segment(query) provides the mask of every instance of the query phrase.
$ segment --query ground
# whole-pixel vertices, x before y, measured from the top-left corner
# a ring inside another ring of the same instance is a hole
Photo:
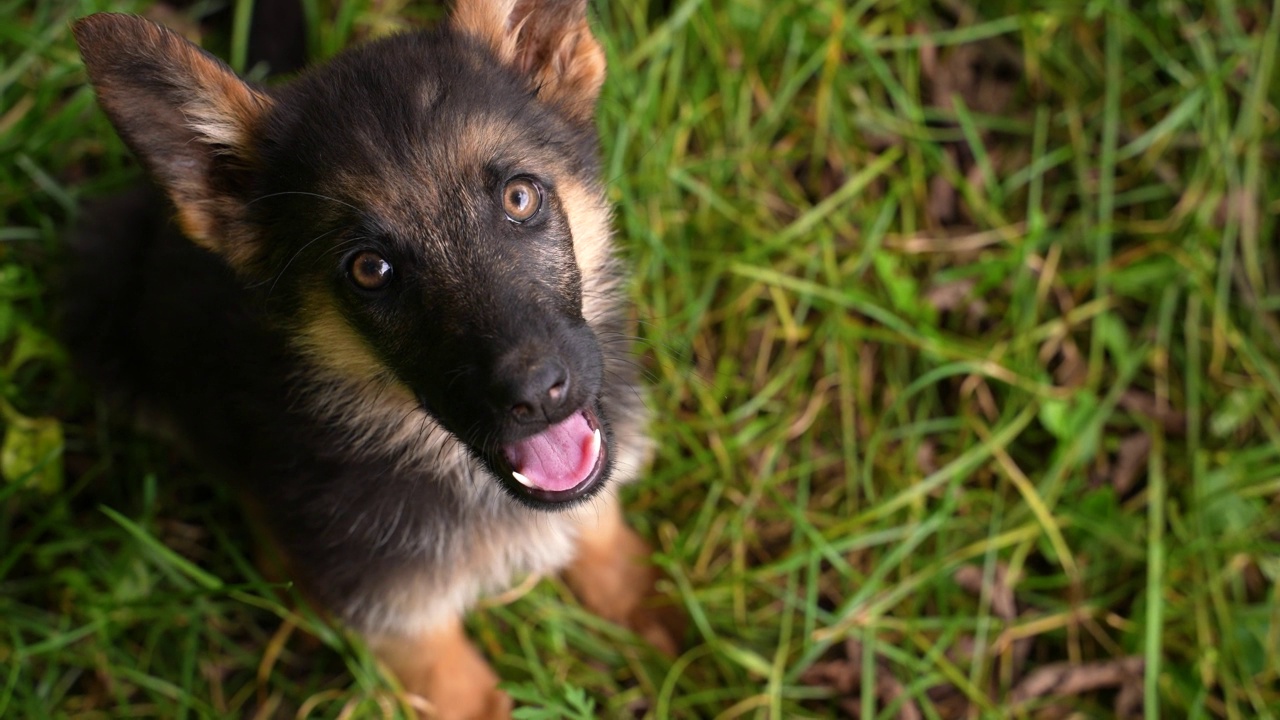
[[[1029,11],[1020,2],[639,1],[591,3],[611,67],[599,113],[615,227],[635,270],[639,355],[651,384],[658,454],[646,481],[628,492],[628,517],[655,544],[669,592],[692,619],[685,649],[674,661],[582,611],[562,584],[550,579],[485,605],[469,625],[528,717],[1257,718],[1280,716],[1280,186],[1280,6],[1258,2],[1051,2]],[[4,420],[0,492],[0,717],[380,717],[408,713],[356,643],[288,602],[288,589],[261,579],[237,504],[167,446],[142,437],[95,401],[52,338],[60,241],[81,200],[133,183],[139,174],[94,103],[67,28],[70,19],[103,9],[144,11],[138,0],[0,0],[0,407]],[[308,1],[314,56],[440,15],[392,0]],[[229,57],[243,57],[243,31],[204,39]],[[164,16],[198,31],[192,11]]]

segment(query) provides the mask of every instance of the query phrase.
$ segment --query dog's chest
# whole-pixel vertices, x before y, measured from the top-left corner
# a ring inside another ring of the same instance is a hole
[[[468,508],[448,530],[449,537],[441,537],[438,528],[417,528],[419,550],[406,559],[397,571],[388,575],[383,582],[356,597],[345,610],[348,622],[378,632],[410,634],[435,626],[464,612],[479,600],[507,591],[523,578],[555,574],[572,560],[578,531],[578,512],[551,514],[512,505],[509,499],[499,498],[500,505]],[[591,512],[589,505],[579,512]]]

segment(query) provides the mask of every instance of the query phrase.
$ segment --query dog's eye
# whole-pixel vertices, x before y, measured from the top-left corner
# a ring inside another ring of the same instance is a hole
[[[364,250],[353,257],[348,270],[349,278],[360,288],[371,291],[382,289],[388,285],[394,274],[392,266],[381,256],[374,252]]]
[[[535,217],[541,209],[543,201],[542,190],[536,182],[526,177],[517,177],[508,181],[503,190],[503,206],[508,219],[516,223],[524,223]]]

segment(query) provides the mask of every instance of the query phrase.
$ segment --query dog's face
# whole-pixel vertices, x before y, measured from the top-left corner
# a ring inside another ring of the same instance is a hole
[[[599,400],[604,371],[600,344],[583,311],[593,276],[607,272],[607,212],[601,199],[591,115],[603,74],[603,54],[588,30],[580,2],[462,2],[449,26],[434,33],[393,38],[351,52],[269,96],[240,82],[220,63],[168,32],[135,17],[98,15],[77,23],[76,34],[101,101],[122,135],[174,200],[183,228],[193,241],[222,255],[266,299],[275,319],[314,363],[376,391],[404,392],[473,452],[510,491],[532,505],[557,506],[589,496],[601,487],[611,467],[607,423]]]

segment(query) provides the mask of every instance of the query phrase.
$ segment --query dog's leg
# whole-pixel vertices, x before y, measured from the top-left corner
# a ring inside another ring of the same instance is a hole
[[[395,674],[406,691],[426,699],[432,705],[425,717],[440,720],[508,720],[511,716],[511,698],[497,688],[498,677],[466,636],[460,620],[453,620],[446,625],[411,637],[384,635],[368,638],[369,645],[378,658]]]
[[[684,614],[668,600],[659,597],[654,584],[663,574],[650,563],[651,548],[624,520],[617,499],[610,494],[579,510],[581,527],[576,557],[563,574],[565,580],[586,608],[605,619],[627,627],[667,655],[675,656],[680,648],[685,622]]]

